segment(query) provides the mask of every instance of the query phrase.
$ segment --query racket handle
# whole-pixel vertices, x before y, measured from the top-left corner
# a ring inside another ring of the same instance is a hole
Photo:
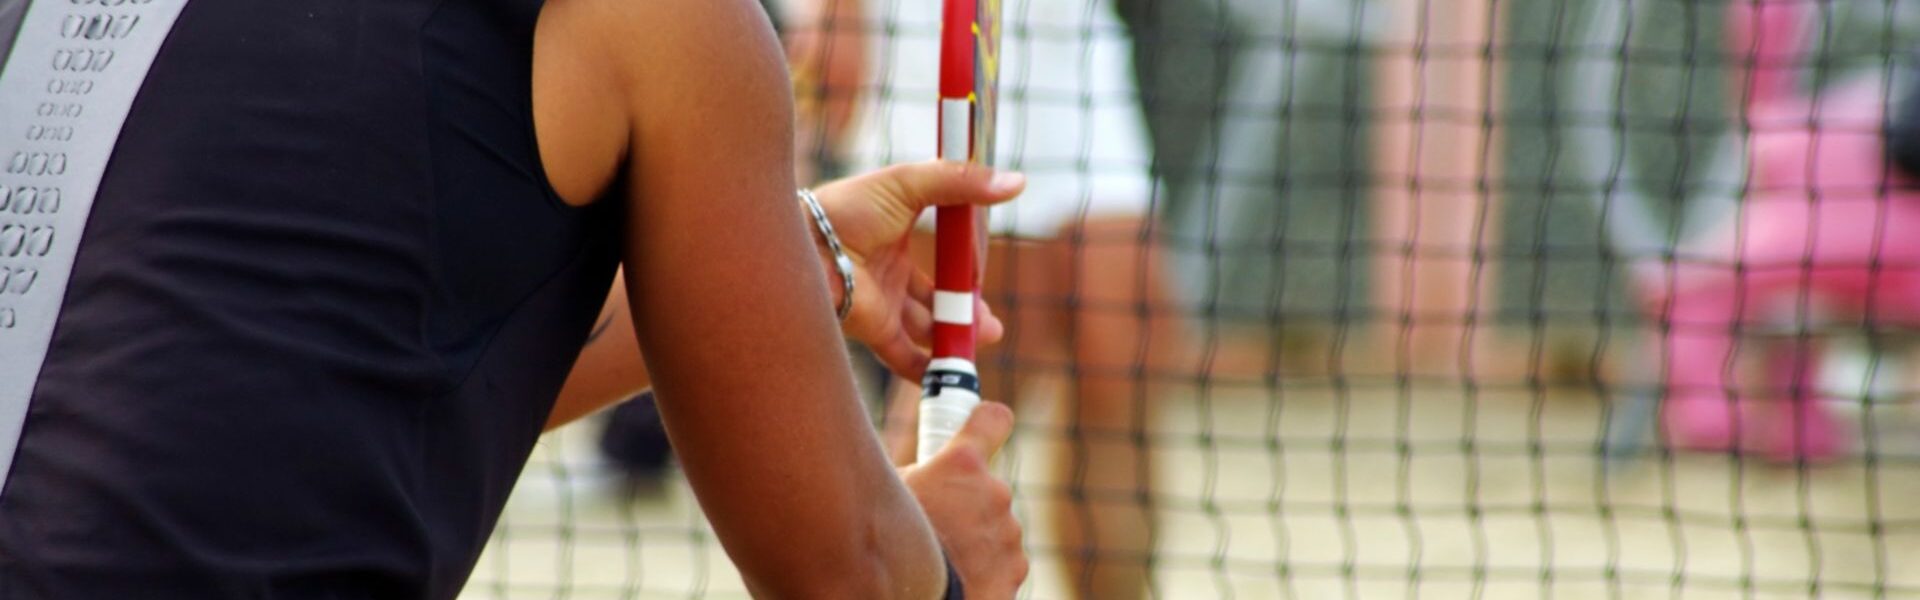
[[[919,408],[917,458],[916,462],[925,462],[944,448],[964,425],[980,401],[980,386],[977,371],[972,361],[958,358],[943,358],[932,361],[922,381],[924,392]]]

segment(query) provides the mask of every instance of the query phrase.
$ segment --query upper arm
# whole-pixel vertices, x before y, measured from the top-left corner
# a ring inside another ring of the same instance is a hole
[[[623,196],[628,209],[623,261],[634,323],[670,434],[685,471],[723,543],[754,589],[783,596],[840,584],[847,568],[894,577],[893,588],[939,590],[939,552],[919,511],[886,460],[856,397],[851,373],[803,216],[792,196],[792,102],[779,47],[760,9],[749,0],[577,0],[601,5],[612,64],[626,94],[630,132]],[[871,565],[876,550],[901,563]]]

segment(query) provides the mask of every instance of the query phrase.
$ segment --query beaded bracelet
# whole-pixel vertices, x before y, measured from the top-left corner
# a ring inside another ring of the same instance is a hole
[[[853,306],[855,286],[852,261],[845,252],[826,212],[811,189],[802,188],[797,191],[797,195],[808,209],[834,258],[835,266],[841,278],[843,295],[836,310],[837,317],[843,321],[848,317]]]

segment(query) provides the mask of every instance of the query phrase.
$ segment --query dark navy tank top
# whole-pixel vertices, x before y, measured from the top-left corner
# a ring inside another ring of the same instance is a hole
[[[608,290],[617,261],[619,202],[572,208],[554,194],[540,165],[531,112],[531,52],[540,0],[31,0],[0,78],[0,157],[0,184],[10,191],[0,224],[24,240],[16,252],[0,244],[0,412],[18,411],[17,427],[0,426],[7,475],[0,496],[0,598],[282,599],[455,598],[477,558]],[[112,149],[93,164],[84,144],[102,136]],[[112,119],[115,92],[127,88],[124,123]]]

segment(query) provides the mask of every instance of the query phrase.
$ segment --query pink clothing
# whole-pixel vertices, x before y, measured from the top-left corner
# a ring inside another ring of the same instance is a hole
[[[1681,446],[1708,449],[1760,447],[1775,458],[1824,458],[1841,450],[1844,436],[1811,395],[1818,350],[1789,337],[1770,350],[1768,396],[1784,396],[1781,402],[1752,402],[1736,393],[1739,381],[1730,374],[1737,329],[1778,328],[1783,317],[1801,328],[1807,320],[1793,318],[1803,312],[1835,322],[1920,324],[1920,192],[1909,177],[1893,171],[1884,155],[1882,125],[1887,98],[1876,81],[1836,87],[1813,102],[1800,97],[1765,100],[1749,112],[1750,142],[1747,199],[1733,219],[1701,244],[1683,248],[1670,273],[1660,273],[1658,285],[1673,282],[1658,305],[1671,327],[1662,341],[1669,361],[1667,415],[1668,434]]]

